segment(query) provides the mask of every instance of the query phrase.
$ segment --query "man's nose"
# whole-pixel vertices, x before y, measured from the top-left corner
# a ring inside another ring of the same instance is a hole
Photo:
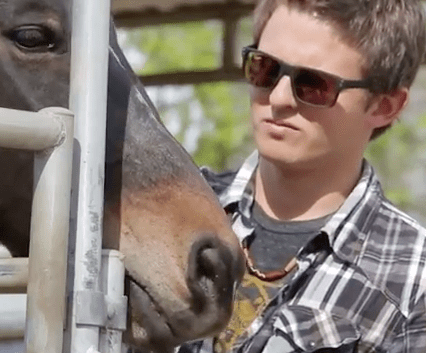
[[[285,76],[281,77],[277,84],[272,90],[269,97],[269,102],[271,106],[281,107],[288,106],[293,108],[297,106],[296,96],[295,98],[291,87],[291,80],[289,76],[285,75]]]

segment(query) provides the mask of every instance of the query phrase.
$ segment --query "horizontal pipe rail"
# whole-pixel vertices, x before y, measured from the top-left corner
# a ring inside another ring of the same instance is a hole
[[[16,292],[15,287],[21,288],[26,290],[28,282],[28,258],[0,258],[0,293],[7,293]]]
[[[58,145],[64,137],[63,124],[57,117],[41,113],[17,110],[4,108],[0,108],[0,147],[37,151],[41,151]]]
[[[25,324],[26,310],[26,306],[27,296],[24,294],[4,294],[0,296],[0,341],[4,339],[16,339],[24,337]]]

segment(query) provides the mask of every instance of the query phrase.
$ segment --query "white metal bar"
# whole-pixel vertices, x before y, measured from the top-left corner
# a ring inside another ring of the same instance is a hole
[[[9,340],[0,340],[0,352],[5,353],[24,353],[25,350],[24,343],[23,339],[13,339]],[[126,352],[121,352],[124,353],[128,353]]]
[[[0,340],[5,339],[16,339],[24,337],[25,322],[26,304],[27,297],[26,294],[4,294],[0,296]]]
[[[12,290],[15,287],[25,288],[26,289],[28,281],[28,258],[0,258],[0,293]]]
[[[124,293],[124,277],[125,273],[124,260],[124,256],[119,252],[115,250],[102,250],[102,288],[110,303],[118,302],[122,300]],[[118,329],[104,328],[101,332],[99,351],[103,353],[121,353],[122,337],[122,331]],[[108,317],[111,318],[115,315],[120,315],[120,313],[115,312],[111,304],[108,308]]]
[[[27,290],[27,310],[25,336],[26,353],[57,353],[62,350],[65,303],[66,274],[68,242],[70,205],[71,181],[73,150],[73,133],[74,123],[72,113],[62,108],[45,108],[40,113],[55,116],[62,121],[64,128],[64,137],[62,143],[53,149],[36,153],[34,160],[34,192],[31,219],[29,263],[29,275]]]
[[[62,123],[56,117],[34,112],[16,110],[4,108],[0,108],[0,147],[40,151],[57,145],[61,141]]]
[[[94,297],[100,292],[100,277],[103,209],[105,141],[106,137],[106,115],[110,9],[110,0],[73,0],[71,62],[70,109],[75,113],[75,136],[77,145],[75,155],[79,175],[73,182],[73,188],[76,199],[71,211],[71,235],[75,237],[75,253],[70,262],[70,266],[74,266],[74,279],[71,285],[72,295],[64,347],[64,352],[85,353],[90,349],[97,348],[99,344],[99,329],[96,325],[78,324],[77,319],[78,315],[77,297],[81,298],[81,292],[87,299],[87,294],[93,293]]]

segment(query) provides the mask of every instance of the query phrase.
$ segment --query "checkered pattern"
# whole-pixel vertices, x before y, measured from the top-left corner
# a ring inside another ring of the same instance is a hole
[[[298,254],[298,270],[294,277],[271,302],[262,315],[251,325],[248,337],[237,352],[256,353],[312,352],[426,352],[426,266],[426,231],[414,220],[394,207],[383,195],[380,184],[371,166],[364,160],[363,173],[357,185],[341,207],[314,238]],[[206,170],[202,171],[217,192],[222,205],[227,208],[234,204],[233,227],[241,242],[252,233],[253,227],[250,221],[250,214],[253,201],[253,177],[258,161],[258,155],[256,151],[246,161],[227,187],[215,188],[214,174]],[[204,353],[213,351],[212,339],[186,347],[182,352]]]

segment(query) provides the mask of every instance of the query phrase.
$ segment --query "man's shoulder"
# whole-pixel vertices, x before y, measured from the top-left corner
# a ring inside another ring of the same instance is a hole
[[[375,220],[375,230],[385,229],[392,234],[409,233],[414,234],[422,238],[426,238],[426,229],[421,223],[411,216],[404,211],[397,207],[390,201],[387,198],[383,197],[381,199],[380,205],[377,216]]]
[[[221,195],[234,180],[237,173],[237,171],[232,171],[232,170],[221,172],[216,172],[206,167],[201,167],[201,172],[208,183],[213,190],[217,195]]]
[[[364,161],[364,189],[360,188],[362,196],[358,199],[360,208],[359,216],[355,217],[357,225],[362,232],[369,233],[376,233],[388,237],[403,234],[415,234],[421,238],[426,238],[426,229],[420,222],[411,216],[405,211],[398,207],[386,197],[386,193],[383,190],[380,182],[372,166],[366,161]]]
[[[366,230],[368,234],[363,245],[358,264],[371,281],[380,288],[386,288],[386,292],[400,308],[401,312],[406,316],[412,310],[411,306],[420,295],[426,293],[426,229],[412,217],[395,206],[384,197],[375,216]]]
[[[366,244],[367,249],[368,245],[380,247],[385,252],[391,253],[395,256],[407,256],[409,252],[416,259],[419,255],[426,263],[426,228],[417,220],[396,206],[382,194],[378,201],[379,204],[375,212],[371,213],[371,220],[365,219],[365,223],[362,227],[362,231],[367,235]]]

